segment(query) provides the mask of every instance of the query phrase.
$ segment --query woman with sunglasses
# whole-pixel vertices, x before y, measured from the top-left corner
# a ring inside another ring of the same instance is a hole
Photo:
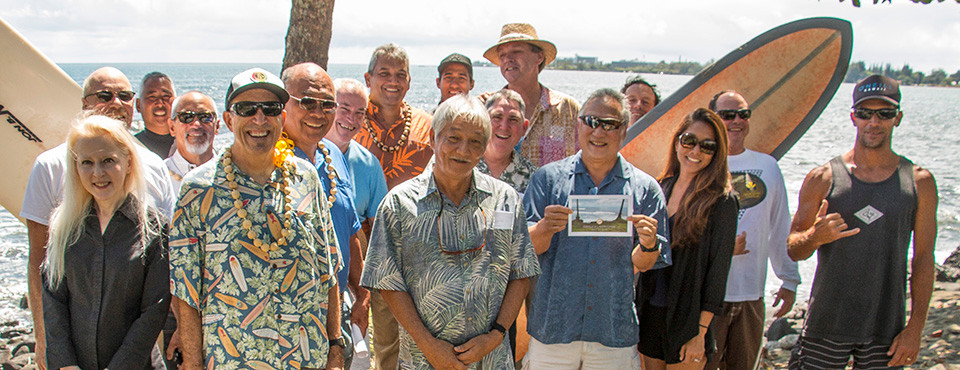
[[[639,350],[643,356],[643,369],[702,369],[715,346],[709,327],[713,316],[721,312],[728,273],[734,246],[738,209],[738,203],[731,191],[727,161],[727,135],[721,118],[708,109],[699,108],[686,117],[674,136],[666,169],[658,179],[666,195],[671,233],[672,266],[643,273],[637,287],[636,304],[640,326]]]
[[[166,220],[161,217],[149,196],[136,141],[121,122],[104,116],[89,116],[82,119],[68,134],[66,167],[63,200],[52,215],[46,259],[43,268],[44,288],[43,297],[47,366],[52,369],[150,369],[150,353],[166,318],[169,304],[169,269],[166,254]]]

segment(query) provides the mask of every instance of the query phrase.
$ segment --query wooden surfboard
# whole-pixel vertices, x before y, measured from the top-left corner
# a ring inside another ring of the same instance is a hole
[[[629,128],[621,154],[634,165],[653,176],[659,176],[665,165],[673,135],[685,116],[700,107],[706,107],[713,96],[722,90],[735,90],[745,98],[753,112],[745,147],[760,152],[767,153],[778,159],[789,150],[816,120],[833,97],[844,78],[850,62],[852,47],[852,28],[848,21],[835,18],[809,18],[788,23],[763,33],[709,66],[668,97]]]
[[[0,18],[0,71],[0,116],[5,124],[0,129],[0,193],[0,204],[14,216],[18,216],[30,172],[37,155],[64,142],[70,123],[81,110],[81,88],[63,71],[40,52],[7,23]]]

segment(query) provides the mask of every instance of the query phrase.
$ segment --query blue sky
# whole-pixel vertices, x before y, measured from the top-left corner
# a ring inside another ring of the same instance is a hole
[[[330,63],[366,63],[374,46],[394,41],[407,49],[414,64],[432,65],[455,50],[476,59],[497,40],[503,22],[526,22],[535,25],[540,36],[557,44],[560,57],[596,56],[605,61],[637,58],[650,61],[689,60],[703,62],[719,58],[764,31],[796,19],[817,16],[831,16],[851,20],[854,30],[854,59],[875,63],[910,64],[914,69],[928,72],[934,68],[944,68],[949,74],[960,70],[960,5],[952,0],[924,6],[905,0],[876,5],[866,0],[861,8],[854,8],[848,0],[717,0],[531,1],[505,0],[471,1],[436,0],[392,1],[338,0],[335,5]],[[55,62],[115,63],[120,62],[281,62],[291,1],[271,0],[0,0],[0,17],[13,26]]]

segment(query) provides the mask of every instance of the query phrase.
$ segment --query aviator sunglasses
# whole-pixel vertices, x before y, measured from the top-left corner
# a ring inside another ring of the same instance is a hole
[[[231,110],[241,117],[249,117],[255,115],[258,109],[262,110],[263,114],[271,117],[280,115],[283,111],[284,105],[282,102],[275,101],[265,102],[260,102],[242,101],[231,104]]]
[[[738,110],[728,109],[726,110],[720,110],[716,112],[723,120],[733,120],[738,114],[741,119],[745,120],[749,119],[752,115],[752,109],[742,109]]]
[[[698,142],[698,138],[695,134],[688,132],[679,135],[679,143],[683,148],[692,149],[698,145],[700,146],[700,151],[705,154],[712,155],[716,153],[718,146],[717,141],[710,139],[705,139]]]
[[[322,111],[328,113],[335,109],[338,105],[336,101],[320,99],[309,97],[298,98],[291,96],[292,99],[296,100],[299,104],[300,108],[307,111],[312,111],[319,107],[320,107]]]
[[[210,124],[214,122],[216,118],[215,114],[211,112],[202,112],[182,111],[176,113],[176,119],[180,122],[184,124],[189,124],[197,120],[203,124]]]
[[[854,117],[860,119],[864,120],[868,120],[872,118],[875,113],[879,119],[887,120],[895,118],[899,112],[898,108],[877,109],[857,108],[853,108],[852,110]]]
[[[100,102],[105,103],[112,101],[114,99],[114,95],[122,101],[125,102],[129,102],[134,98],[135,92],[131,91],[119,91],[115,93],[111,91],[105,90],[101,90],[99,91],[85,95],[84,98],[85,99],[91,96],[96,96]]]
[[[583,115],[578,118],[586,125],[591,128],[595,129],[602,126],[605,131],[613,131],[621,127],[623,121],[611,118],[600,118],[596,116],[590,115]]]

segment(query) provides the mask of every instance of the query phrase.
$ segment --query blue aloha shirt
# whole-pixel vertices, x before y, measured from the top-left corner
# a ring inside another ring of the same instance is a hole
[[[204,366],[217,369],[325,367],[329,347],[326,326],[329,290],[336,284],[336,264],[339,259],[330,214],[325,202],[318,202],[319,181],[315,168],[306,161],[290,157],[285,164],[296,171],[288,187],[295,211],[292,234],[278,251],[262,252],[246,234],[228,189],[221,159],[211,161],[190,172],[184,179],[170,232],[171,293],[199,311],[202,317],[204,352]],[[279,167],[271,176],[271,182],[263,186],[237,170],[235,180],[254,232],[261,241],[275,241],[280,230],[275,222],[272,232],[268,218],[278,206],[284,205],[282,194],[276,184],[283,178]],[[279,222],[283,222],[282,212],[276,212]]]
[[[437,190],[431,167],[425,172],[391,190],[384,199],[375,219],[361,284],[372,289],[408,292],[424,325],[434,337],[458,345],[487,332],[498,316],[508,281],[539,275],[540,269],[527,229],[523,207],[517,192],[508,185],[474,169],[472,185],[458,206]],[[402,369],[427,369],[431,366],[408,332],[401,329],[399,362]],[[470,369],[513,369],[514,365],[509,340],[505,337],[503,342],[479,362],[470,365]],[[441,249],[448,251],[463,251],[457,255],[441,253]],[[482,245],[480,251],[468,251]]]

